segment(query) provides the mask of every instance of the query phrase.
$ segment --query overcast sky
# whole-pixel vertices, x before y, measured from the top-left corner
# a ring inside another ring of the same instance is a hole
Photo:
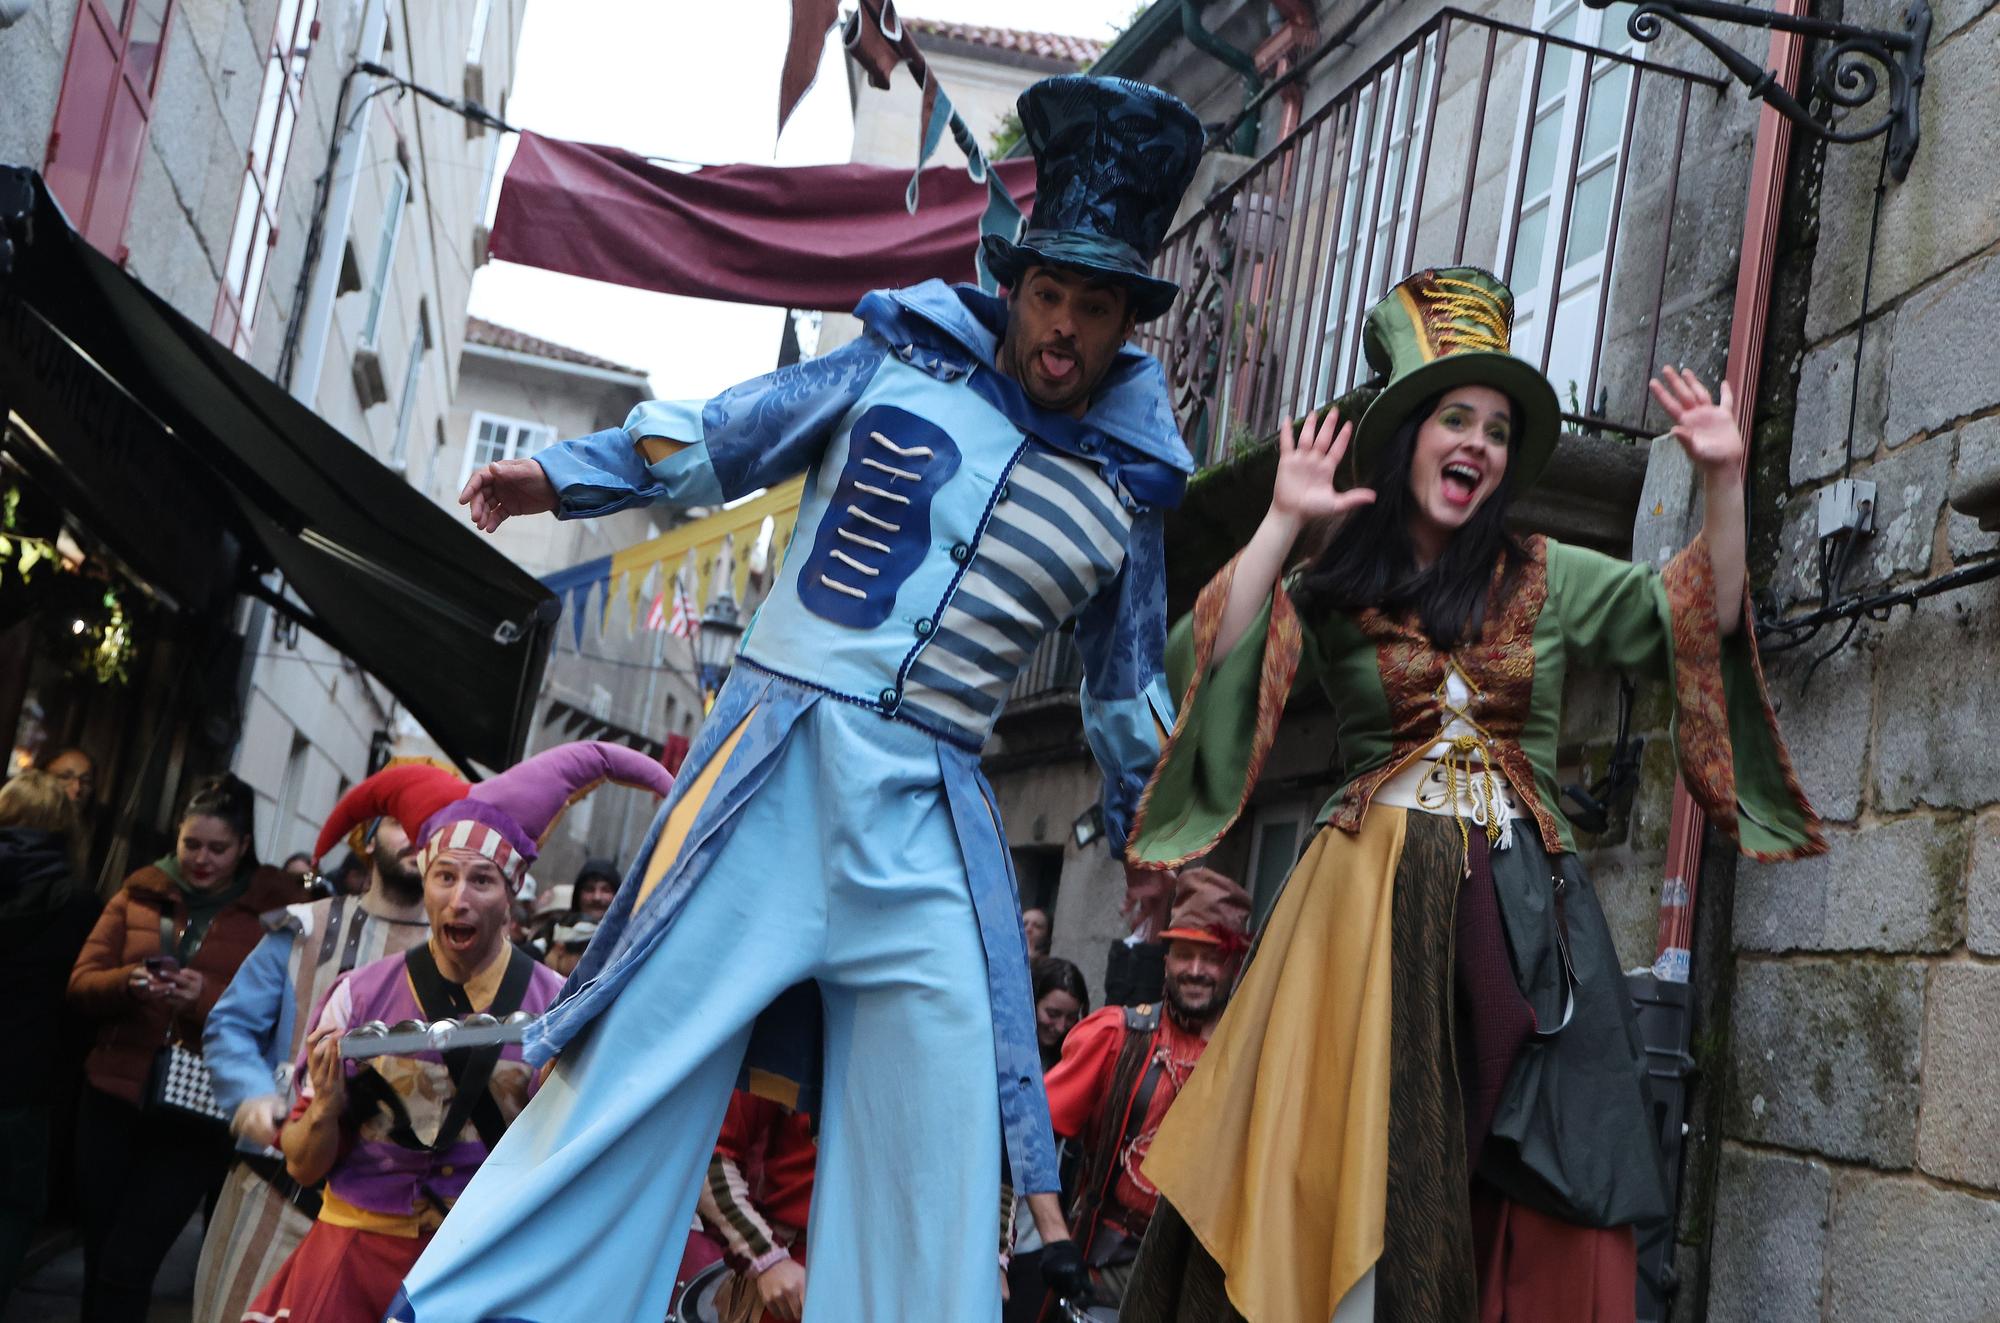
[[[621,146],[644,154],[702,163],[828,163],[848,160],[852,125],[837,33],[829,38],[816,81],[780,139],[774,140],[778,75],[789,30],[789,0],[734,0],[729,4],[661,3],[657,0],[530,0],[520,42],[518,76],[506,109],[510,122],[546,135]],[[473,285],[471,311],[487,319],[647,370],[662,398],[704,397],[774,365],[783,311],[668,296],[493,261],[479,272]],[[910,0],[901,11],[917,16],[1110,39],[1135,11],[1135,0]]]

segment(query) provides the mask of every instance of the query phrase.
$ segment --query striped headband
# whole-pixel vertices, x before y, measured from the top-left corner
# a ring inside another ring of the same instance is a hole
[[[519,886],[529,861],[515,850],[499,830],[475,820],[463,819],[449,822],[431,836],[417,852],[419,874],[427,873],[430,865],[446,850],[466,850],[488,858],[499,868],[511,888]]]

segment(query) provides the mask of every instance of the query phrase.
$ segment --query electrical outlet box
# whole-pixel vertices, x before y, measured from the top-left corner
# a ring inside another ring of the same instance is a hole
[[[1818,493],[1817,523],[1819,539],[1843,533],[1868,534],[1874,531],[1876,483],[1864,480],[1841,479]]]

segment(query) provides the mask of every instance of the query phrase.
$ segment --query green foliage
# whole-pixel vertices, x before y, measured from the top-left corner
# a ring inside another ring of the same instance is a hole
[[[1128,31],[1150,10],[1154,7],[1155,0],[1135,0],[1132,9],[1124,21],[1113,25],[1116,35],[1121,36]]]
[[[0,585],[5,585],[10,571],[21,582],[26,583],[43,563],[61,564],[61,559],[53,543],[45,539],[18,533],[19,487],[10,487],[0,499]]]
[[[78,620],[86,628],[80,632],[82,647],[76,666],[78,670],[88,672],[100,684],[124,684],[130,680],[130,667],[135,651],[130,629],[117,593],[107,586],[100,600],[105,612],[103,619],[94,623]]]
[[[0,497],[0,587],[36,584],[43,615],[61,623],[53,626],[63,649],[69,651],[68,669],[93,677],[100,684],[127,683],[136,648],[117,588],[109,584],[94,582],[81,566],[68,565],[55,542],[18,531],[19,489],[11,486]]]
[[[1002,117],[989,144],[988,159],[997,161],[1006,158],[1009,152],[1020,142],[1024,135],[1024,129],[1017,111],[1009,109]]]

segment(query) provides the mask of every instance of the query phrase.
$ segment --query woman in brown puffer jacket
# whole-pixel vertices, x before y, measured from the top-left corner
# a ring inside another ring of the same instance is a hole
[[[207,1014],[264,931],[261,914],[306,898],[297,881],[278,869],[257,865],[252,839],[254,792],[236,777],[223,775],[198,786],[180,819],[175,852],[133,873],[106,907],[70,974],[70,1004],[97,1022],[78,1130],[78,1195],[83,1214],[86,1269],[82,1316],[85,1323],[134,1323],[145,1318],[154,1278],[168,1248],[223,1174],[232,1148],[226,1125],[150,1104],[149,1083],[159,1051],[170,1039],[198,1053]]]

